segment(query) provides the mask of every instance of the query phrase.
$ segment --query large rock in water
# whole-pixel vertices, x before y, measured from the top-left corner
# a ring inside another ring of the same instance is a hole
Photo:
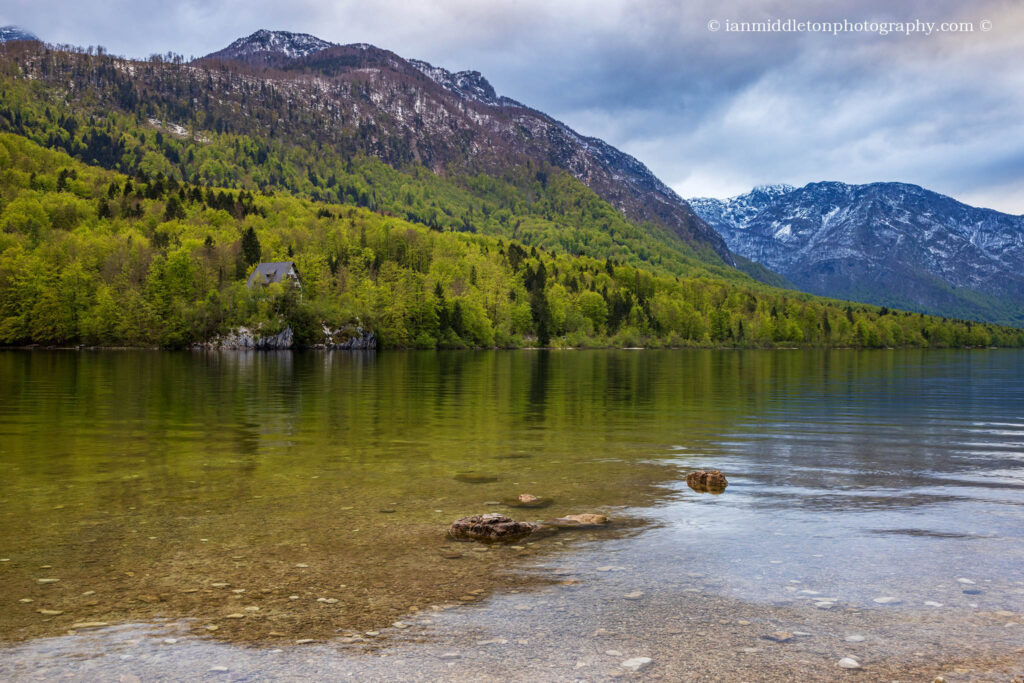
[[[535,524],[528,522],[521,522],[497,513],[491,513],[461,518],[452,523],[448,532],[451,537],[458,540],[472,540],[490,542],[514,540],[533,533],[537,528]]]
[[[690,488],[698,492],[720,493],[724,491],[728,484],[726,477],[718,470],[698,470],[688,473],[686,479],[687,483]]]

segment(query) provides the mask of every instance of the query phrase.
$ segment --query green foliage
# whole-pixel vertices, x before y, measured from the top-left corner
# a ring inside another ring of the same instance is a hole
[[[124,175],[84,164],[13,134],[0,134],[0,268],[0,343],[139,345],[185,346],[245,325],[270,335],[290,325],[301,344],[323,343],[323,326],[335,329],[360,324],[375,331],[385,347],[476,347],[537,345],[710,346],[1018,346],[1024,344],[1024,331],[847,304],[767,287],[746,279],[731,282],[703,270],[688,278],[610,258],[593,258],[465,231],[442,231],[385,211],[301,198],[281,192],[269,195],[200,186],[174,178]],[[249,264],[259,260],[295,260],[303,279],[301,290],[280,286],[245,288]],[[64,190],[57,190],[64,169]]]

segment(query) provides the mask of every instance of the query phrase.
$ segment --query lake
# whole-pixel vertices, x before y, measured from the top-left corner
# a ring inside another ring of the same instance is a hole
[[[1015,351],[616,351],[191,353],[147,351],[5,351],[0,360],[0,678],[22,680],[299,679],[450,680],[603,680],[620,676],[672,680],[831,680],[852,674],[867,680],[1008,680],[1024,670],[1024,351]],[[509,544],[458,543],[446,537],[447,526],[459,517],[490,511],[534,521],[593,511],[611,517],[608,527],[570,529]],[[685,473],[702,468],[723,470],[730,484],[720,496],[690,490]],[[523,492],[540,497],[544,507],[514,507]]]

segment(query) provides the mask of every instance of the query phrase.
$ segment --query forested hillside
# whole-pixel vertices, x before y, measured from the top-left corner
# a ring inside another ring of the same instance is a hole
[[[0,134],[0,343],[187,346],[244,324],[268,334],[291,325],[300,344],[322,343],[324,328],[360,324],[375,331],[386,347],[569,345],[859,345],[1022,345],[1024,331],[845,304],[767,287],[741,277],[728,280],[683,259],[671,267],[694,270],[690,275],[673,275],[664,262],[637,268],[643,254],[626,250],[623,257],[599,259],[574,254],[556,240],[549,250],[469,230],[445,230],[384,209],[387,204],[346,196],[348,203],[268,192],[212,187],[141,169],[131,176],[89,165],[17,135]],[[604,212],[608,206],[567,179],[548,178],[547,187],[566,183],[568,195],[546,191],[536,169],[523,171],[524,185],[482,177],[475,180],[493,193],[534,190],[533,202],[509,200],[507,225],[531,223],[557,237],[559,226],[586,225],[587,205]],[[303,279],[302,291],[278,286],[248,290],[243,282],[253,262],[295,260]],[[381,175],[366,189],[380,198],[422,191],[434,181],[424,170],[424,186],[395,187],[418,174],[399,174],[356,156],[352,167],[376,169]],[[470,202],[464,212],[483,216],[482,205]],[[568,203],[560,213],[547,203],[559,197]],[[158,131],[146,132],[155,145]]]

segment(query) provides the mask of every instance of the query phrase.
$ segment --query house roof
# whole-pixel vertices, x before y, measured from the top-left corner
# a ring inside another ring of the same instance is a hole
[[[257,283],[264,284],[270,284],[283,282],[290,272],[294,271],[296,278],[298,277],[298,271],[293,262],[289,261],[287,262],[264,262],[258,264],[250,275],[247,281],[247,287]]]

